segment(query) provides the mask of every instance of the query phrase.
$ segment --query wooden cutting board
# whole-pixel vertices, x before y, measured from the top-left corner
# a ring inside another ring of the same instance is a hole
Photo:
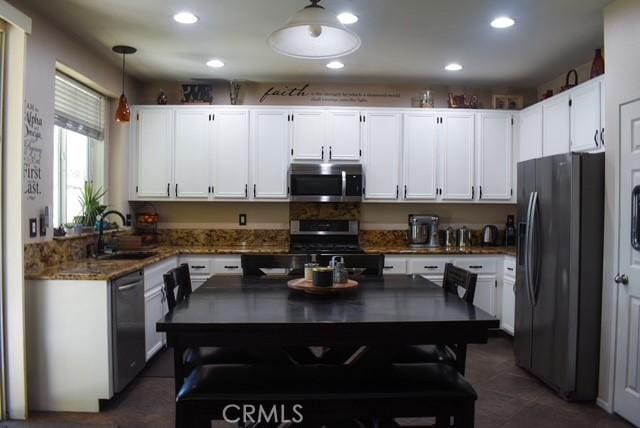
[[[358,282],[350,279],[345,283],[334,283],[333,286],[327,287],[320,287],[313,285],[312,281],[308,281],[303,278],[289,280],[286,285],[291,289],[303,291],[310,294],[323,295],[334,295],[355,290],[358,286]]]

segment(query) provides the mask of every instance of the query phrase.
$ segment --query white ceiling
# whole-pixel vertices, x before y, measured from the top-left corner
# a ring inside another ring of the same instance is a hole
[[[612,0],[323,0],[320,4],[337,12],[349,10],[359,16],[360,21],[350,27],[362,38],[362,47],[356,52],[341,59],[346,65],[342,70],[329,70],[325,66],[326,61],[293,59],[276,54],[267,46],[266,37],[297,10],[309,3],[305,0],[22,0],[31,6],[86,41],[91,48],[103,50],[117,64],[121,59],[111,52],[111,45],[127,44],[138,48],[138,53],[127,58],[128,71],[141,80],[238,79],[261,81],[292,81],[306,79],[333,81],[400,82],[424,82],[454,84],[510,85],[535,86],[591,59],[595,48],[603,45],[602,8]],[[172,21],[172,14],[182,10],[193,11],[200,19],[195,25],[181,25]],[[501,13],[516,19],[516,25],[510,29],[496,30],[489,26],[490,20]],[[447,72],[442,67],[454,61],[464,64],[464,70],[456,73]],[[205,66],[207,59],[221,58],[227,65],[215,70]]]

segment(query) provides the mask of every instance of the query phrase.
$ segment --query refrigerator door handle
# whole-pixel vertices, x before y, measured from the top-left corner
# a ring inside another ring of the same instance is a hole
[[[533,305],[532,295],[530,282],[531,282],[530,274],[531,268],[531,229],[532,225],[531,220],[532,205],[533,197],[534,193],[532,191],[529,196],[529,201],[527,210],[526,223],[525,233],[524,252],[524,271],[525,287],[528,301],[530,305]]]
[[[535,306],[537,302],[537,297],[539,277],[538,273],[539,251],[540,246],[538,242],[537,211],[538,193],[534,191],[533,195],[530,219],[531,228],[529,249],[530,259],[530,263],[529,267],[531,300],[533,305]],[[534,244],[534,239],[536,240],[535,245]]]

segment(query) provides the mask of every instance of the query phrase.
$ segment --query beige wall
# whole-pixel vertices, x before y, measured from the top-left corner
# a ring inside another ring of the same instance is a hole
[[[507,215],[511,214],[515,215],[516,205],[500,204],[430,204],[426,203],[418,204],[399,204],[363,203],[361,209],[361,221],[363,229],[406,229],[409,214],[435,214],[440,217],[441,227],[449,226],[456,227],[465,225],[474,229],[480,228],[487,224],[493,224],[501,228],[506,222]]]
[[[605,226],[602,331],[599,397],[599,404],[612,411],[617,300],[617,285],[612,281],[618,270],[618,259],[619,201],[620,120],[619,109],[621,104],[640,98],[640,24],[640,2],[636,0],[617,0],[605,9],[604,19],[606,83],[605,101],[607,142],[605,178],[606,182],[605,207]]]
[[[542,84],[538,86],[537,91],[537,95],[538,99],[541,99],[543,94],[549,89],[553,90],[554,95],[560,93],[560,88],[565,85],[566,79],[566,73],[558,76],[553,79]],[[578,75],[578,83],[583,83],[590,79],[591,68],[592,64],[592,60],[588,61],[575,67]],[[573,82],[573,75],[570,81]],[[605,66],[606,69],[606,63]]]
[[[375,84],[365,85],[346,82],[329,84],[325,83],[319,84],[311,82],[286,82],[280,83],[260,82],[243,82],[241,88],[238,104],[253,105],[315,105],[324,106],[328,105],[374,107],[412,107],[412,97],[418,97],[426,88],[434,91],[435,107],[448,107],[448,91],[456,94],[477,95],[484,108],[492,108],[492,94],[523,95],[525,106],[534,103],[537,97],[535,88],[500,87],[477,87],[434,85],[427,82],[421,85],[395,85]],[[179,82],[153,82],[142,85],[140,104],[155,104],[161,89],[167,94],[169,104],[180,104],[182,97],[182,90]],[[229,104],[229,93],[227,81],[216,80],[209,82],[213,85],[214,104]],[[269,96],[261,104],[260,99],[271,88],[290,91],[303,88],[306,84],[310,85],[304,90],[304,95],[282,96]]]
[[[288,229],[289,213],[289,203],[277,203],[224,202],[155,202],[154,206],[160,216],[160,228],[241,228],[238,224],[238,215],[242,213],[247,215],[247,229]],[[138,202],[131,204],[135,212],[148,211],[149,207]]]
[[[25,195],[23,202],[24,241],[30,242],[52,238],[52,227],[47,232],[46,237],[28,238],[28,218],[37,217],[48,205],[51,215],[50,222],[52,222],[53,192],[53,142],[54,98],[54,76],[57,63],[71,70],[76,77],[109,97],[119,96],[121,89],[121,71],[117,64],[105,59],[107,55],[111,55],[110,51],[99,52],[82,44],[80,39],[73,37],[44,17],[35,12],[20,0],[13,0],[12,4],[32,18],[32,31],[27,40],[27,66],[25,86],[25,102],[35,106],[43,123],[41,129],[42,138],[36,143],[41,151],[41,177],[39,181],[41,193],[32,200]],[[112,106],[108,112],[107,123],[110,138],[107,142],[107,153],[113,146],[115,158],[107,162],[111,167],[108,171],[108,202],[121,209],[126,207],[126,171],[123,167],[127,155],[121,151],[128,143],[128,125],[115,124]],[[131,103],[136,102],[139,82],[127,78],[127,92]]]
[[[247,214],[247,229],[289,229],[289,203],[216,202],[211,203],[191,202],[158,202],[153,204],[159,214],[161,228],[243,228],[238,225],[238,215],[242,213]],[[421,204],[361,203],[360,220],[362,229],[406,229],[408,214],[436,214],[440,217],[442,226],[453,226],[466,225],[473,228],[480,228],[486,224],[504,225],[508,214],[515,214],[515,205],[501,204]],[[140,203],[132,203],[134,211],[151,209]]]

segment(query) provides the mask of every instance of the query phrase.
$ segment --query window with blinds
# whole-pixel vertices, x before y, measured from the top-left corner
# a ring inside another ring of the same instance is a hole
[[[97,140],[103,140],[104,136],[105,114],[105,99],[102,95],[82,84],[61,73],[57,72],[55,76],[55,125]]]

